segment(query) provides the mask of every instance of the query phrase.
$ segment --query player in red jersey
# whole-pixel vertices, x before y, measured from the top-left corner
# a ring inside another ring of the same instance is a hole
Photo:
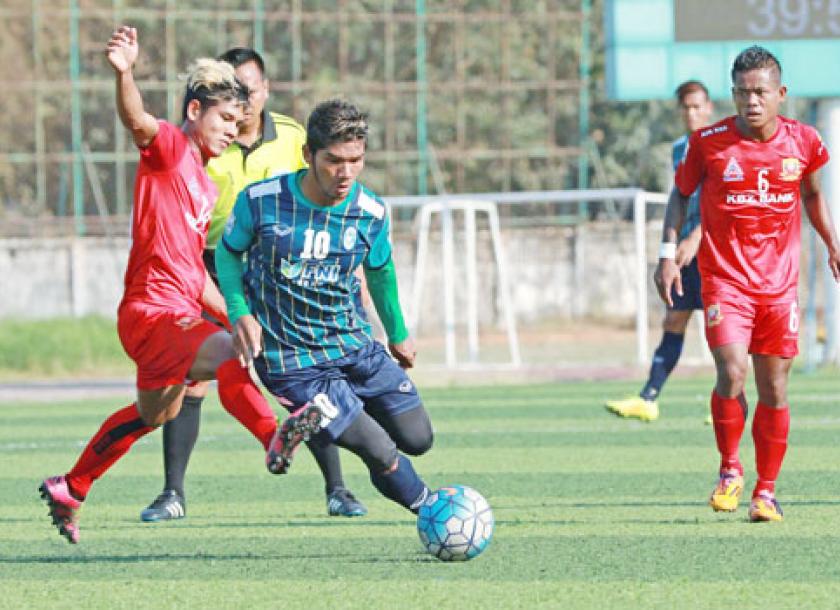
[[[136,440],[178,415],[188,382],[217,378],[221,403],[269,449],[277,430],[276,417],[235,355],[230,334],[200,317],[204,309],[220,320],[226,320],[224,300],[208,276],[201,258],[216,191],[204,168],[209,159],[220,154],[236,136],[249,91],[235,77],[232,65],[208,59],[199,60],[189,74],[184,103],[184,121],[180,128],[147,114],[131,71],[139,52],[136,29],[123,26],[112,35],[105,52],[116,77],[118,113],[124,125],[131,131],[141,157],[136,176],[132,222],[132,244],[125,277],[125,292],[118,311],[118,331],[123,347],[137,365],[137,401],[109,416],[68,473],[44,480],[40,488],[54,524],[71,543],[79,542],[78,511],[94,481],[125,453]]]
[[[655,278],[661,298],[670,305],[672,285],[681,294],[680,274],[674,259],[674,248],[689,195],[702,184],[700,208],[703,237],[698,256],[706,318],[706,336],[716,364],[717,380],[711,399],[714,428],[721,459],[719,481],[709,501],[715,511],[735,511],[745,482],[737,450],[746,420],[747,403],[743,392],[748,363],[751,354],[758,397],[752,427],[758,475],[749,512],[751,521],[780,521],[783,513],[775,497],[775,483],[786,451],[790,417],[786,387],[792,359],[797,353],[798,329],[797,287],[799,271],[801,200],[810,220],[828,249],[828,264],[836,280],[840,280],[840,247],[825,199],[820,189],[819,170],[828,160],[828,153],[815,129],[777,114],[787,90],[781,83],[781,67],[777,59],[765,49],[753,45],[738,55],[732,69],[732,91],[737,114],[691,135],[687,152],[677,171],[676,183],[667,207],[660,258]]]

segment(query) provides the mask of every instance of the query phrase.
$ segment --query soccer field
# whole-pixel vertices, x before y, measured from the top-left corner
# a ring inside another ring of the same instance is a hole
[[[36,489],[43,477],[65,471],[104,416],[120,402],[0,405],[0,495],[0,608],[123,608],[617,608],[640,607],[836,608],[840,599],[840,527],[840,420],[836,374],[792,378],[793,417],[790,449],[777,491],[787,517],[782,524],[748,524],[744,504],[736,514],[714,514],[706,505],[717,467],[712,428],[703,425],[710,379],[674,379],[667,388],[660,421],[650,424],[621,420],[603,410],[603,399],[638,389],[635,383],[578,383],[428,390],[423,393],[437,431],[435,448],[415,461],[417,469],[432,487],[461,482],[482,491],[494,509],[497,526],[491,546],[476,561],[445,565],[422,552],[411,515],[377,495],[358,459],[342,451],[347,482],[371,510],[367,518],[351,519],[326,518],[321,478],[311,457],[302,451],[288,476],[272,477],[263,469],[261,448],[212,400],[205,405],[202,432],[187,478],[188,519],[162,524],[141,524],[138,512],[158,493],[161,480],[160,433],[145,438],[95,486],[81,516],[82,543],[71,547],[51,526]],[[742,445],[749,486],[754,481],[751,438],[746,433]]]

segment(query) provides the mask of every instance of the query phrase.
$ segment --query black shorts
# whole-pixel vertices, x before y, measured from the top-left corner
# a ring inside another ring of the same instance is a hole
[[[689,264],[681,269],[683,296],[677,294],[676,290],[672,289],[673,310],[680,311],[702,310],[703,306],[701,296],[701,280],[696,257]]]

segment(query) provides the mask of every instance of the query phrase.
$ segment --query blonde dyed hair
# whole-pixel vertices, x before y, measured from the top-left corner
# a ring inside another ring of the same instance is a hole
[[[233,66],[226,62],[208,58],[199,58],[191,64],[186,74],[182,77],[187,82],[182,111],[183,120],[187,119],[187,108],[190,102],[195,99],[199,100],[202,110],[220,102],[235,101],[243,105],[247,105],[250,92],[247,87],[236,78]]]

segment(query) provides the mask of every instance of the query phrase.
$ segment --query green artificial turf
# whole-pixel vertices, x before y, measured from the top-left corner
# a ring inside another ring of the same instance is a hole
[[[82,512],[80,545],[70,546],[56,533],[35,490],[42,478],[68,470],[84,442],[109,413],[132,399],[58,404],[9,404],[0,406],[0,608],[698,608],[835,608],[840,602],[840,410],[840,383],[832,373],[816,376],[795,375],[790,385],[793,419],[789,453],[776,490],[787,517],[779,524],[749,524],[744,503],[735,514],[714,514],[705,503],[715,481],[717,459],[712,430],[704,424],[711,379],[672,379],[661,400],[662,418],[651,424],[619,419],[603,410],[603,400],[633,392],[637,383],[569,382],[531,386],[437,389],[422,392],[437,432],[435,445],[428,455],[414,459],[416,469],[432,487],[455,483],[473,486],[486,496],[494,510],[497,531],[485,554],[466,564],[445,564],[423,553],[411,514],[377,495],[357,457],[342,451],[346,482],[371,511],[366,518],[327,518],[321,477],[311,457],[302,449],[288,476],[270,476],[264,469],[261,447],[210,398],[205,404],[200,438],[187,477],[187,519],[159,524],[141,524],[138,513],[161,489],[160,432],[147,436],[95,486]],[[749,488],[755,479],[749,427],[741,444]]]

